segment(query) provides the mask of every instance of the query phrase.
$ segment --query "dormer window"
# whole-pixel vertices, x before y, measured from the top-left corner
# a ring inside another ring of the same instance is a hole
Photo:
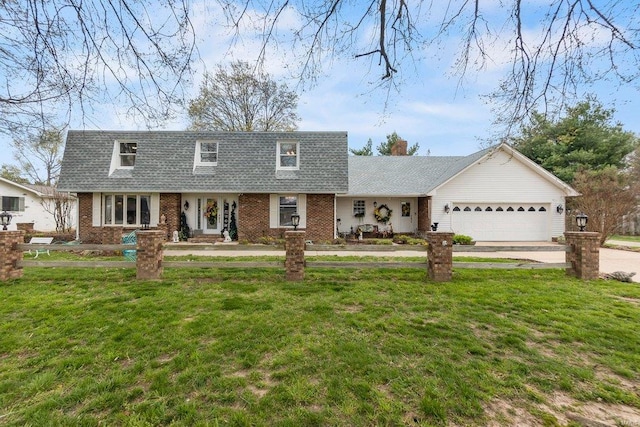
[[[137,142],[120,142],[119,145],[120,167],[127,168],[134,168],[135,162],[137,151]]]
[[[198,141],[196,145],[196,163],[202,165],[216,165],[218,158],[218,143],[214,141]]]
[[[284,170],[295,170],[299,169],[299,144],[296,142],[278,142],[277,153],[277,169]]]

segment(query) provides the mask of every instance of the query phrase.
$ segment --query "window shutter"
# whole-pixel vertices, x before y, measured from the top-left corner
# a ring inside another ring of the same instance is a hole
[[[305,194],[298,194],[298,213],[300,216],[300,222],[299,227],[302,228],[306,228],[307,205],[306,201],[307,199],[307,195]]]
[[[153,226],[159,224],[160,212],[160,198],[159,193],[152,193],[150,203],[150,225]]]
[[[279,199],[277,194],[270,194],[270,204],[269,208],[270,224],[270,228],[278,228],[279,218],[278,219],[279,213]]]
[[[102,198],[101,193],[93,193],[92,214],[92,224],[94,227],[98,227],[102,225],[101,223],[102,209],[102,203],[101,205]]]
[[[25,211],[25,197],[19,197],[18,210],[22,212]]]

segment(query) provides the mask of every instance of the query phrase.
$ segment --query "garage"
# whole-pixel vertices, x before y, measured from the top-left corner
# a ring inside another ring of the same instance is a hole
[[[454,233],[471,236],[475,241],[548,241],[550,223],[549,210],[549,205],[537,203],[519,204],[493,204],[471,203],[454,204],[452,211],[451,226]]]

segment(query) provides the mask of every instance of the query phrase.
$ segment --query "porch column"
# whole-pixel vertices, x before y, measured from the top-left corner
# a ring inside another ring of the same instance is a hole
[[[152,280],[162,278],[163,268],[162,264],[163,256],[163,232],[159,230],[145,230],[136,232],[137,244],[136,248],[137,252],[136,266],[137,270],[136,278],[140,280]]]

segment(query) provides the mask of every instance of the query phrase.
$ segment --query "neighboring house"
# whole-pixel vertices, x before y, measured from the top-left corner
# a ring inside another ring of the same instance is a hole
[[[54,187],[25,184],[19,184],[4,178],[0,178],[0,193],[2,205],[1,209],[10,213],[12,216],[11,224],[8,228],[16,231],[18,223],[25,224],[33,224],[33,229],[37,231],[53,232],[56,231],[56,222],[53,213],[55,203],[58,196]],[[70,222],[67,223],[70,228],[74,228],[76,215],[75,210],[75,197],[69,195],[71,202],[68,214]]]
[[[292,229],[291,214],[297,211],[301,216],[299,228],[307,231],[307,238],[317,241],[330,241],[335,235],[335,195],[346,193],[348,186],[347,132],[251,132],[123,131],[68,131],[58,188],[77,193],[79,205],[78,231],[80,240],[87,242],[101,242],[104,228],[122,227],[126,230],[140,228],[146,218],[153,229],[165,219],[169,233],[180,228],[180,218],[183,211],[194,235],[217,237],[230,225],[231,215],[236,217],[239,241],[257,241],[264,237],[282,237],[284,231]]]
[[[506,144],[502,144],[464,157],[368,156],[350,156],[349,161],[349,193],[338,198],[337,213],[340,232],[347,232],[363,224],[377,223],[373,215],[374,207],[384,205],[393,211],[390,220],[394,233],[424,232],[430,230],[431,224],[438,223],[438,231],[449,231],[470,236],[477,241],[549,241],[565,232],[565,198],[579,195],[575,190]],[[364,211],[364,217],[355,217],[356,213]]]
[[[147,219],[151,228],[166,226],[169,233],[180,228],[180,217],[183,212],[194,236],[216,238],[229,227],[231,216],[236,217],[239,241],[258,241],[263,237],[282,237],[284,231],[292,229],[291,214],[297,211],[301,217],[299,229],[306,231],[306,238],[318,242],[330,241],[339,233],[349,232],[364,224],[376,224],[381,230],[392,227],[395,233],[424,233],[438,222],[438,230],[466,234],[477,240],[510,241],[526,240],[549,241],[564,233],[565,198],[578,195],[572,188],[505,144],[462,157],[370,156],[349,156],[346,132],[297,132],[69,131],[59,183],[59,189],[77,193],[79,203],[78,236],[84,242],[100,241],[109,228],[137,229]],[[373,215],[374,207],[384,207],[392,211],[388,224],[379,223]]]

